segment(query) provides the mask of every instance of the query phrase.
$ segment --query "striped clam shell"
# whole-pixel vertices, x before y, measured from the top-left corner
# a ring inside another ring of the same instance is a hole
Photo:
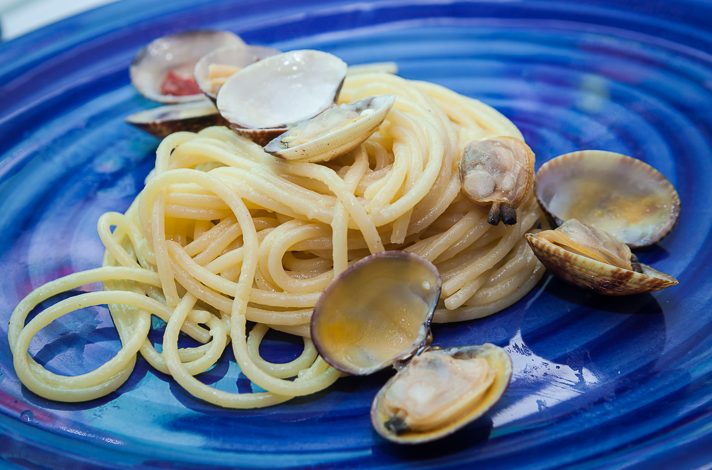
[[[570,283],[596,292],[603,295],[618,296],[644,293],[656,291],[679,284],[678,280],[664,273],[658,271],[646,265],[641,264],[642,273],[618,267],[583,256],[566,250],[550,242],[539,237],[534,233],[527,233],[526,238],[535,255],[554,275]]]

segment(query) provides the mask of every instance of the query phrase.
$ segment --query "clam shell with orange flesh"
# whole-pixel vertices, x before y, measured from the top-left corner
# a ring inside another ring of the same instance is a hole
[[[438,271],[429,261],[415,254],[399,251],[386,251],[365,258],[355,263],[337,277],[322,294],[315,307],[310,324],[311,338],[322,357],[335,368],[352,375],[367,375],[410,357],[429,342],[430,323],[440,295],[441,281]]]
[[[617,153],[597,150],[585,150],[562,155],[544,164],[536,174],[535,194],[542,207],[559,223],[571,219],[577,219],[586,224],[608,232],[632,247],[646,246],[655,243],[668,234],[677,221],[680,210],[680,199],[672,184],[657,170],[640,160]]]

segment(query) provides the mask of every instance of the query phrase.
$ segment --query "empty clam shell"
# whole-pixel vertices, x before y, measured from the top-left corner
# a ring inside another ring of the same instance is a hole
[[[573,219],[566,222],[556,229],[526,234],[526,238],[535,255],[553,274],[570,283],[605,295],[618,296],[645,293],[659,290],[679,284],[677,280],[646,265],[637,263],[631,256],[630,249],[621,241],[602,231]]]
[[[491,206],[488,218],[490,224],[496,225],[501,221],[510,225],[516,223],[516,209],[532,189],[534,176],[534,154],[523,140],[507,136],[500,136],[472,142],[465,147],[459,166],[463,193],[476,204]]]
[[[425,345],[429,337],[429,328],[433,313],[439,299],[441,280],[437,270],[429,261],[415,254],[399,251],[386,251],[365,258],[355,263],[337,277],[322,294],[314,310],[311,320],[311,338],[323,358],[335,368],[352,375],[367,375],[409,357]]]
[[[680,208],[679,196],[670,182],[659,172],[649,165],[637,159],[616,153],[597,150],[585,150],[562,155],[544,164],[536,175],[535,192],[540,204],[558,223],[570,219],[577,219],[584,223],[609,232],[632,247],[639,247],[653,244],[668,234],[678,219]]]
[[[315,116],[333,104],[343,83],[347,68],[346,64],[339,58],[324,52],[312,50],[298,50],[272,56],[244,68],[230,77],[221,87],[217,97],[217,106],[222,116],[235,127],[251,129],[279,129]]]
[[[162,37],[153,41],[139,51],[133,59],[130,69],[131,80],[136,89],[148,99],[164,103],[174,103],[200,100],[204,97],[193,76],[193,69],[198,60],[206,54],[218,48],[245,44],[238,36],[230,32],[223,31],[197,30]]]
[[[264,148],[266,152],[290,160],[297,160],[307,162],[328,161],[351,150],[359,145],[375,132],[386,117],[395,100],[393,96],[385,95],[365,99],[351,103],[331,107],[314,117],[290,127],[288,131],[274,139]]]
[[[226,124],[213,104],[206,99],[200,101],[183,103],[158,107],[130,115],[126,118],[126,122],[155,136],[162,138],[174,132],[183,131],[197,132],[209,126]]]
[[[278,54],[282,51],[272,48],[263,46],[252,46],[244,44],[220,48],[205,55],[196,63],[194,70],[194,76],[198,86],[214,102],[217,98],[217,93],[224,82],[235,73],[245,67],[271,56]]]
[[[469,346],[440,350],[428,350],[415,357],[382,387],[372,404],[371,418],[374,429],[383,437],[399,444],[417,444],[441,438],[463,427],[486,413],[501,397],[509,385],[512,373],[511,359],[504,349],[491,344],[485,344],[480,346]]]

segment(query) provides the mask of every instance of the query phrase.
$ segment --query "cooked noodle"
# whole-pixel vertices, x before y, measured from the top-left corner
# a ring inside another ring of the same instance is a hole
[[[487,208],[475,206],[461,195],[457,166],[464,147],[471,140],[494,136],[522,136],[514,125],[491,107],[433,84],[408,81],[393,75],[364,73],[347,77],[339,101],[348,102],[386,93],[398,97],[384,124],[359,149],[326,164],[288,162],[264,153],[262,148],[221,127],[208,128],[196,134],[181,132],[165,138],[158,148],[155,169],[125,215],[111,211],[100,218],[97,230],[106,249],[103,267],[69,275],[34,289],[15,309],[10,322],[9,339],[18,376],[30,390],[49,399],[72,402],[99,398],[118,388],[130,375],[139,352],[154,368],[173,377],[189,394],[227,408],[259,408],[323,390],[341,375],[318,356],[309,336],[310,313],[324,287],[352,261],[385,249],[406,249],[434,261],[443,278],[442,300],[434,321],[447,322],[483,317],[512,304],[532,288],[544,272],[521,236],[537,223],[539,216],[531,193],[518,212],[517,225],[493,227],[487,223]],[[54,320],[85,307],[108,304],[123,347],[111,360],[89,373],[71,377],[54,374],[36,362],[27,351],[33,336]],[[194,377],[214,366],[229,343],[241,371],[265,393],[228,393],[204,384]],[[304,352],[288,364],[269,363],[260,356],[259,345],[269,328],[304,337]],[[60,293],[101,281],[106,290],[81,294],[59,301],[24,324],[31,311],[42,302]],[[166,321],[161,353],[148,340],[152,314]],[[201,343],[198,347],[178,348],[181,333]],[[248,333],[248,321],[256,323]]]

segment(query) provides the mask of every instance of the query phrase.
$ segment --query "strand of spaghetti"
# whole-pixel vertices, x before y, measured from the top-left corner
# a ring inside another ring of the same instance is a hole
[[[292,276],[288,275],[284,269],[282,262],[284,255],[295,243],[324,234],[324,227],[311,224],[300,223],[289,227],[283,232],[278,231],[283,227],[287,227],[288,223],[282,225],[270,234],[274,240],[271,244],[266,258],[269,275],[274,285],[287,292],[306,294],[306,293],[323,291],[331,280],[333,274],[330,270],[324,272],[319,275],[305,279],[296,279]]]
[[[344,271],[348,265],[348,215],[346,209],[340,200],[335,209],[334,216],[331,223],[332,235],[332,245],[333,277]],[[368,155],[361,146],[356,151],[356,156],[353,163],[346,172],[343,177],[346,187],[352,194],[368,169]]]
[[[292,361],[285,363],[273,363],[265,360],[260,356],[259,349],[261,343],[269,328],[263,324],[257,324],[251,329],[247,342],[248,351],[253,362],[264,371],[277,378],[287,378],[296,376],[302,370],[307,368],[315,361],[317,354],[317,350],[311,341],[305,338],[304,340],[304,347],[300,355]]]
[[[35,393],[46,398],[60,397],[65,401],[83,401],[105,395],[120,385],[117,377],[124,377],[124,370],[132,367],[137,353],[148,333],[151,321],[147,315],[141,317],[140,326],[130,340],[124,343],[116,355],[93,371],[75,376],[63,376],[50,372],[32,358],[27,351],[32,338],[42,329],[55,320],[69,313],[91,306],[113,303],[129,305],[151,314],[167,308],[150,298],[132,292],[116,291],[101,291],[82,294],[60,301],[37,315],[21,330],[14,343],[14,347],[17,352],[14,356],[14,365],[19,377],[26,386]]]
[[[21,300],[15,308],[10,318],[8,329],[8,338],[10,346],[13,351],[17,350],[15,343],[21,331],[30,312],[39,304],[61,293],[66,292],[84,285],[100,282],[123,280],[130,279],[136,282],[160,287],[158,276],[155,272],[139,268],[117,267],[103,267],[74,273],[46,283],[38,287]]]
[[[215,316],[211,315],[205,323],[208,327],[212,338],[210,342],[193,348],[183,348],[179,349],[179,360],[184,366],[187,372],[194,376],[208,370],[219,360],[225,349],[228,341],[228,332],[225,323]],[[156,369],[165,374],[170,374],[162,353],[158,353],[149,340],[146,340],[140,350],[142,356]]]
[[[152,222],[154,229],[152,233],[152,243],[156,258],[156,265],[162,288],[168,305],[173,306],[177,305],[178,301],[178,294],[174,279],[174,273],[168,261],[167,248],[165,241],[165,227],[164,204],[162,194],[159,194],[153,206],[152,215]]]

